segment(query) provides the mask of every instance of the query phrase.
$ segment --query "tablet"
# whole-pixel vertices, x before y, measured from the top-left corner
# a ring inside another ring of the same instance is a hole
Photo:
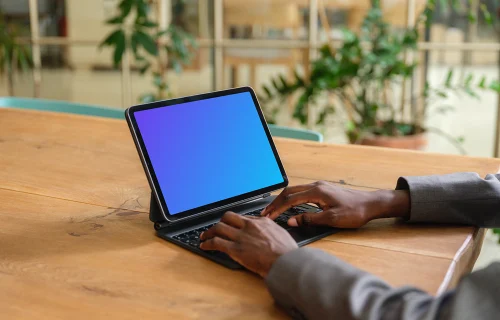
[[[211,213],[263,197],[276,190],[286,187],[289,182],[254,92],[249,86],[233,89],[156,102],[131,107],[126,110],[126,118],[141,159],[154,196],[165,219],[173,223]]]

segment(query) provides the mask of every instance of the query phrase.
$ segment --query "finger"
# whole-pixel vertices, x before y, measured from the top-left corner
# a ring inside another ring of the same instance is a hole
[[[238,229],[242,229],[245,224],[245,217],[242,216],[230,211],[228,211],[222,216],[221,221],[228,225]]]
[[[210,239],[215,237],[219,237],[224,238],[230,240],[235,240],[237,236],[238,231],[239,230],[235,228],[231,226],[230,226],[223,222],[222,222],[217,223],[217,224],[201,234],[200,237],[201,240],[205,240]]]
[[[295,206],[307,203],[315,203],[321,206],[322,205],[320,197],[320,193],[318,189],[315,188],[299,192],[286,196],[283,200],[279,202],[271,213],[269,213],[269,218],[274,220],[276,218],[281,214],[287,210]]]
[[[288,221],[288,225],[293,227],[302,226],[335,226],[336,215],[332,210],[326,210],[328,211],[317,212],[319,213],[311,212],[303,213],[290,218]]]
[[[229,254],[232,252],[235,245],[235,243],[231,241],[218,237],[214,237],[200,244],[200,249],[205,250],[215,250],[223,252]]]
[[[317,185],[314,183],[312,184],[308,184],[289,187],[285,188],[265,209],[261,212],[261,216],[268,216],[273,213],[275,212],[277,206],[288,196],[295,193],[305,191],[313,188]]]

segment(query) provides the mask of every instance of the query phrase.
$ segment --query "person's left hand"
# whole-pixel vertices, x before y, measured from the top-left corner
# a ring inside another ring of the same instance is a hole
[[[224,252],[241,265],[265,278],[274,263],[281,255],[298,248],[297,244],[287,231],[270,219],[265,217],[261,218],[245,217],[232,212],[226,212],[220,222],[205,232],[201,234],[200,238],[203,242],[199,245],[202,250],[216,250]]]

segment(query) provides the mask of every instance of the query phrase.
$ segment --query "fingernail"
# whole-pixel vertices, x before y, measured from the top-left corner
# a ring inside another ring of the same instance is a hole
[[[200,235],[200,239],[204,239],[204,233],[206,232],[202,232]]]
[[[267,207],[265,208],[261,211],[261,216],[262,216],[266,215]]]
[[[297,227],[298,225],[297,220],[294,218],[290,218],[288,221],[288,225],[293,227]]]

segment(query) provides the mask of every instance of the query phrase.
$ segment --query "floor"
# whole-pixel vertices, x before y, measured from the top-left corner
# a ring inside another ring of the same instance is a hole
[[[448,133],[455,137],[464,136],[463,146],[469,156],[491,157],[493,152],[497,102],[497,97],[495,93],[487,91],[482,91],[479,99],[462,96],[455,96],[434,107],[435,111],[439,106],[445,105],[454,107],[455,111],[444,114],[433,112],[427,123]],[[121,80],[120,73],[116,71],[104,71],[44,69],[41,93],[43,98],[62,100],[124,108],[121,91]],[[173,93],[179,96],[211,91],[213,72],[209,66],[197,71],[187,71],[180,75],[170,74],[169,79]],[[475,268],[480,268],[495,260],[500,260],[500,246],[493,234],[488,233]],[[444,138],[435,134],[429,134],[429,144],[425,151],[441,153],[458,154],[458,150]],[[140,95],[152,89],[151,79],[133,72],[131,98],[134,102],[138,101]],[[336,143],[347,143],[342,128],[342,122],[337,119],[332,119],[331,124],[324,132],[326,141]],[[33,96],[33,85],[30,74],[25,74],[16,79],[16,96]],[[431,84],[443,83],[449,68],[445,66],[431,66],[429,70],[429,80]],[[286,69],[274,66],[263,66],[257,70],[257,79],[263,83],[272,76],[286,71]],[[494,66],[478,66],[464,70],[479,75],[484,75],[490,79],[497,79],[499,70]],[[245,85],[248,73],[247,69],[241,71],[239,85]],[[8,95],[5,81],[0,83],[0,96]]]

